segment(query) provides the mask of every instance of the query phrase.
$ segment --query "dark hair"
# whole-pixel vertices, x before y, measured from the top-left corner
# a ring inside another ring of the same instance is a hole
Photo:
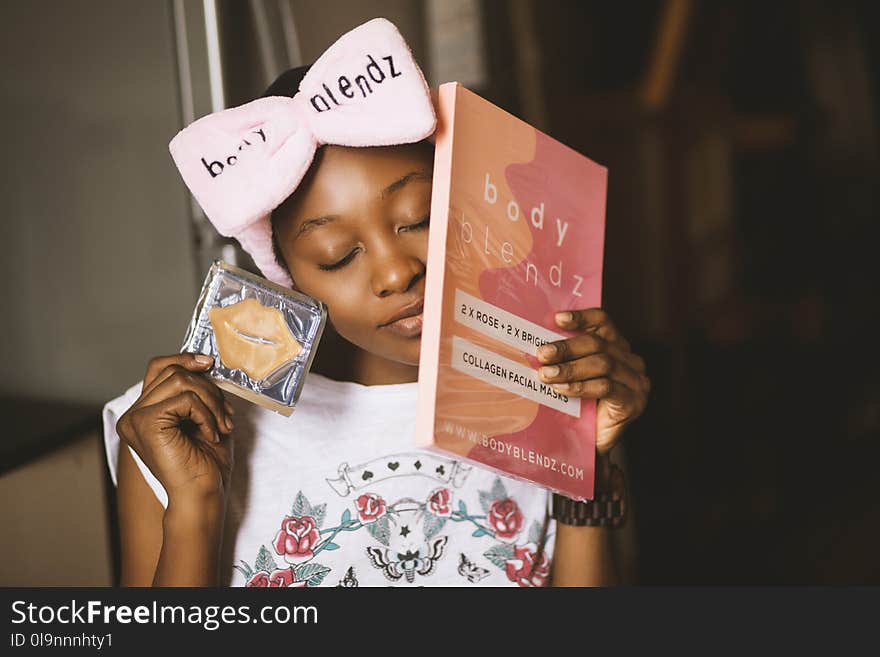
[[[302,66],[289,69],[280,74],[270,85],[262,95],[261,97],[276,96],[285,96],[292,97],[297,93],[300,84],[311,66]]]
[[[292,274],[280,248],[275,227],[275,210],[273,210],[270,221],[272,242],[273,255],[276,261],[288,275],[293,282]]]
[[[298,92],[300,84],[311,66],[302,66],[285,70],[270,84],[261,97],[278,96],[285,96],[292,97]],[[279,265],[292,277],[288,266],[282,253],[277,239],[275,227],[277,218],[282,214],[287,203],[286,200],[272,211],[270,219],[273,254]]]
[[[273,255],[278,263],[288,274],[293,281],[293,277],[281,250],[277,235],[277,226],[279,221],[291,214],[291,207],[296,196],[295,191],[271,211],[270,220],[270,227],[271,231]],[[323,154],[323,147],[318,147],[311,165],[305,174],[298,188],[315,172]]]

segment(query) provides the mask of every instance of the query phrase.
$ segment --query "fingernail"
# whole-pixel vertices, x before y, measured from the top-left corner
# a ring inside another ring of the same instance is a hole
[[[558,366],[548,366],[544,367],[541,367],[539,371],[542,376],[547,377],[551,377],[555,376],[559,373],[560,369]]]
[[[230,432],[232,430],[234,426],[230,418],[227,417],[225,421],[227,427]]]
[[[554,356],[557,352],[557,348],[555,344],[548,343],[538,348],[538,356],[543,359],[548,359]]]
[[[213,357],[206,355],[200,354],[195,356],[195,360],[200,364],[206,365],[213,363]]]
[[[220,442],[220,436],[218,432],[216,431],[214,431],[214,442],[216,443]]]
[[[560,391],[567,391],[570,389],[570,385],[566,383],[552,383],[551,386],[552,387]]]
[[[571,321],[573,317],[571,312],[560,312],[555,314],[556,323],[566,323]]]

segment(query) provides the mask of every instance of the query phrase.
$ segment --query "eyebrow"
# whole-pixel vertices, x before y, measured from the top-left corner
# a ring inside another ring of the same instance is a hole
[[[424,182],[432,182],[432,176],[424,171],[413,171],[406,174],[383,189],[379,194],[379,198],[384,200],[411,182],[417,181]],[[297,239],[313,227],[325,225],[338,219],[338,215],[329,215],[306,220],[302,223],[293,238],[293,241]]]
[[[384,199],[413,181],[432,182],[432,177],[424,171],[413,171],[403,176],[399,179],[387,186],[380,194],[380,198]]]
[[[294,241],[307,232],[307,230],[315,226],[325,225],[334,221],[339,217],[336,215],[329,215],[310,219],[302,223],[293,238]]]

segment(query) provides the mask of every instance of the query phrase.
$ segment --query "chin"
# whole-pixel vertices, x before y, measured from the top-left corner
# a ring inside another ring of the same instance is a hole
[[[396,359],[400,363],[417,367],[419,365],[421,341],[421,335],[409,339],[408,343],[400,358]]]
[[[373,355],[386,360],[408,366],[418,367],[420,358],[421,334],[410,338],[396,337],[391,340],[386,339],[379,342],[357,342],[344,338],[360,349]]]

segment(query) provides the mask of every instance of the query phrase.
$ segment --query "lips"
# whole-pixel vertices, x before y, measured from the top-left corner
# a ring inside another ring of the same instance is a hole
[[[221,362],[228,368],[241,370],[254,381],[262,380],[285,363],[296,357],[302,351],[302,346],[293,336],[279,309],[265,307],[253,298],[222,308],[213,308],[207,313],[213,327]]]
[[[401,319],[412,317],[419,315],[423,312],[424,299],[422,298],[403,307],[385,321],[380,327],[388,326]]]
[[[387,330],[405,338],[413,338],[421,334],[423,322],[423,311],[424,299],[421,298],[400,309],[385,322],[378,327]]]
[[[411,338],[420,335],[422,331],[423,321],[423,314],[419,315],[403,318],[388,325],[385,328],[405,338]]]

